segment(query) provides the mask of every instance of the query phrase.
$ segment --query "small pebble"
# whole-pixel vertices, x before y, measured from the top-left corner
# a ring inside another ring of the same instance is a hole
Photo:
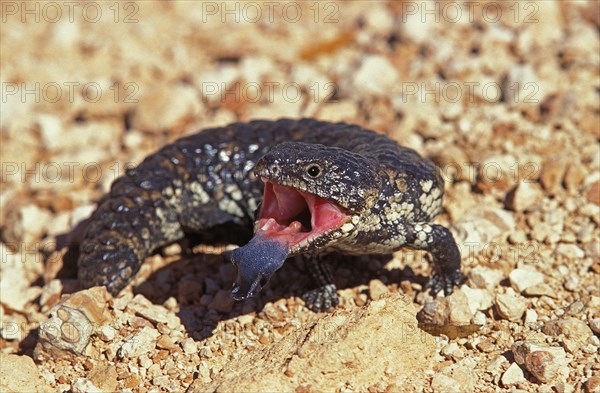
[[[508,294],[498,294],[495,300],[498,312],[501,317],[510,321],[516,321],[520,320],[526,309],[527,305],[523,298],[514,295]]]

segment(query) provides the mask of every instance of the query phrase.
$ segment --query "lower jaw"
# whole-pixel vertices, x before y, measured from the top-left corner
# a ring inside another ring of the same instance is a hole
[[[337,231],[338,227],[333,228],[328,231],[317,233],[295,231],[288,227],[279,226],[277,230],[268,229],[264,231],[264,224],[255,232],[253,239],[258,238],[265,240],[276,241],[288,247],[290,256],[295,256],[319,248],[326,247],[328,243],[342,236],[342,234]]]

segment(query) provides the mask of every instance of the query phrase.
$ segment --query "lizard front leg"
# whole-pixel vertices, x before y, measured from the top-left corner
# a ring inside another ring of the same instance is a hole
[[[462,279],[462,274],[460,269],[461,261],[461,255],[454,238],[450,231],[446,228],[440,225],[424,223],[417,223],[407,228],[407,246],[414,249],[423,250],[429,252],[432,256],[434,267],[433,275],[428,284],[432,294],[435,295],[443,289],[446,295],[451,294],[455,285],[459,285]]]
[[[312,310],[316,312],[327,310],[336,306],[340,303],[336,292],[337,288],[332,282],[328,264],[324,256],[313,254],[303,254],[302,257],[306,267],[312,280],[315,284],[316,288],[308,291],[303,295],[303,299],[308,307]]]

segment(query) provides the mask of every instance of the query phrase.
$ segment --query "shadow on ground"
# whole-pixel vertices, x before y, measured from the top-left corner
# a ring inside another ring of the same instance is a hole
[[[225,254],[214,254],[215,248],[208,247],[213,253],[203,253],[202,239],[198,236],[189,236],[177,242],[182,253],[175,255],[165,255],[166,246],[153,253],[162,257],[164,264],[143,280],[139,277],[134,280],[133,294],[141,294],[155,304],[162,305],[170,298],[176,299],[179,310],[177,314],[190,336],[199,341],[210,337],[220,321],[251,313],[260,313],[267,303],[294,296],[301,297],[303,293],[313,287],[302,258],[289,258],[281,269],[274,274],[270,281],[256,297],[240,301],[234,301],[229,296],[237,272]],[[330,268],[334,282],[339,290],[370,284],[370,280],[377,278],[385,284],[399,283],[403,280],[419,283],[424,286],[429,278],[422,275],[416,275],[408,265],[400,269],[385,270],[384,266],[392,259],[392,255],[375,255],[357,256],[337,255],[331,259]],[[71,293],[81,289],[76,281],[78,248],[85,222],[71,232],[57,237],[57,250],[65,250],[60,269],[46,269],[53,271],[50,278],[58,278],[66,282],[63,293]]]

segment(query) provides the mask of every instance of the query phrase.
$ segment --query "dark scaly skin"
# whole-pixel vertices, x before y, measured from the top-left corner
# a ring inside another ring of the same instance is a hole
[[[412,150],[401,146],[382,135],[349,124],[321,122],[311,119],[291,120],[283,119],[276,121],[255,121],[206,130],[178,140],[148,157],[136,168],[114,182],[109,193],[99,203],[80,247],[79,278],[83,286],[104,285],[114,295],[123,289],[137,272],[146,257],[155,249],[181,238],[187,233],[214,232],[214,227],[235,225],[237,237],[225,240],[243,245],[251,238],[255,211],[262,198],[263,186],[258,175],[338,203],[352,213],[352,223],[291,253],[306,258],[309,272],[316,282],[317,288],[307,293],[304,300],[315,310],[327,309],[339,302],[324,261],[331,252],[355,255],[392,252],[404,247],[429,251],[433,257],[434,274],[430,284],[433,293],[443,290],[448,294],[461,280],[459,251],[451,234],[445,227],[430,223],[441,209],[443,182],[435,165]],[[318,179],[306,179],[305,164],[309,162],[317,163],[326,174]]]

